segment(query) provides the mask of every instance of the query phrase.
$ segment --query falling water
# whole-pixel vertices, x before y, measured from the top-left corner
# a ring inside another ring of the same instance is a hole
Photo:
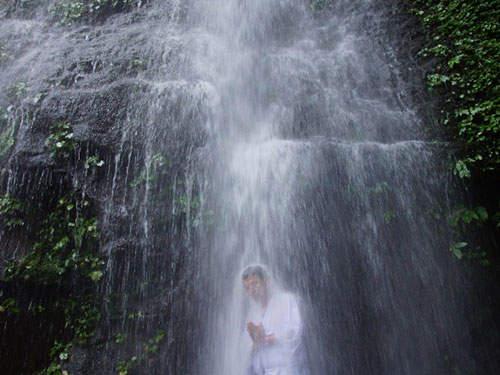
[[[146,341],[162,330],[166,333],[157,357],[130,371],[152,374],[247,375],[249,352],[244,339],[244,309],[248,299],[241,285],[241,270],[248,264],[259,263],[267,266],[278,286],[296,295],[300,301],[308,373],[321,375],[340,374],[471,374],[481,368],[470,356],[472,341],[465,327],[471,324],[465,313],[467,272],[447,251],[454,236],[444,219],[455,198],[445,154],[447,144],[432,141],[425,133],[418,100],[411,95],[415,77],[403,76],[389,19],[401,5],[377,0],[330,1],[311,0],[173,0],[142,5],[128,14],[119,14],[93,26],[75,26],[64,31],[50,24],[50,6],[34,8],[27,20],[10,19],[1,26],[6,39],[18,43],[16,61],[0,75],[2,88],[22,79],[29,89],[23,107],[39,93],[44,93],[35,115],[20,126],[8,170],[2,172],[4,190],[14,195],[47,197],[68,187],[93,199],[101,225],[101,254],[107,261],[98,296],[103,318],[96,336],[102,350],[88,351],[75,373],[116,371],[118,361],[140,356]],[[47,123],[70,120],[80,147],[74,165],[60,170],[43,154]],[[103,158],[104,168],[93,172],[77,167],[92,154]]]
[[[301,296],[310,372],[319,374],[443,374],[456,366],[464,371],[472,370],[465,356],[467,346],[460,328],[464,324],[454,290],[457,280],[445,250],[451,234],[431,220],[432,213],[449,205],[446,172],[437,163],[437,146],[420,135],[422,125],[411,106],[405,104],[405,85],[392,60],[393,54],[378,28],[382,14],[372,0],[333,4],[327,21],[317,21],[308,2],[293,0],[226,0],[195,3],[192,19],[195,34],[193,58],[201,79],[211,85],[213,94],[207,151],[211,153],[203,176],[209,181],[206,197],[216,215],[210,231],[211,242],[198,268],[206,296],[200,311],[203,339],[198,374],[245,374],[248,370],[248,350],[242,342],[243,303],[246,298],[241,283],[241,271],[246,264],[259,263],[267,265],[283,287]]]

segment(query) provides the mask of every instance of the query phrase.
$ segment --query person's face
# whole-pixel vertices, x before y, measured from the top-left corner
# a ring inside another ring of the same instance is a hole
[[[246,291],[250,297],[257,301],[261,301],[265,295],[267,286],[266,282],[257,275],[251,275],[243,280],[243,284]]]

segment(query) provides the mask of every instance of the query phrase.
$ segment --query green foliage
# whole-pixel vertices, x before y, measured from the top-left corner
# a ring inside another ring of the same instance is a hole
[[[7,48],[2,44],[0,44],[0,63],[2,63],[8,61],[9,57],[10,57]]]
[[[17,133],[20,125],[20,121],[18,118],[16,108],[14,105],[10,105],[5,109],[0,107],[0,122],[1,126],[0,131],[0,158],[4,157],[9,151],[15,143],[17,137]]]
[[[49,367],[39,372],[37,375],[67,375],[67,373],[65,374],[63,373],[61,365],[59,362],[52,362]]]
[[[468,244],[465,242],[460,242],[456,243],[453,243],[450,247],[450,251],[454,254],[457,259],[462,259],[463,255],[462,248],[466,247]]]
[[[34,6],[35,5],[35,1],[33,0],[20,0],[20,7],[23,9],[28,9]]]
[[[68,358],[69,352],[70,347],[71,349],[71,344],[66,344],[61,342],[55,341],[50,351],[50,358],[53,360],[59,359],[63,360]]]
[[[109,2],[109,0],[94,0],[90,2],[89,7],[89,11],[92,12],[98,12],[104,8]]]
[[[377,183],[373,186],[369,188],[368,187],[368,192],[372,194],[387,194],[389,187],[388,183],[385,181],[384,181],[380,183]]]
[[[115,342],[120,344],[124,342],[125,340],[126,335],[122,333],[118,333],[120,334],[115,335]]]
[[[469,208],[460,204],[448,218],[449,225],[455,229],[456,237],[465,237],[470,231],[470,224],[483,225],[488,220],[489,216],[485,207],[480,206]],[[490,264],[489,260],[487,258],[487,253],[479,248],[473,248],[473,246],[466,242],[460,241],[451,244],[449,250],[457,259],[461,259],[465,257],[478,261],[481,265],[486,266]]]
[[[97,281],[104,275],[99,268],[104,262],[93,254],[92,248],[98,235],[96,218],[89,218],[85,215],[89,202],[85,200],[77,201],[67,197],[63,197],[58,200],[55,208],[41,221],[41,225],[36,236],[36,241],[28,252],[23,257],[17,258],[5,266],[3,281],[8,281],[18,279],[27,280],[36,284],[60,284],[72,277],[82,288],[69,300],[60,299],[48,306],[34,304],[27,311],[34,314],[42,314],[48,311],[64,315],[65,321],[65,331],[69,339],[63,343],[56,342],[51,352],[52,364],[40,373],[44,375],[63,375],[61,362],[67,359],[71,344],[74,340],[81,345],[86,344],[93,335],[100,317],[99,311],[95,305],[93,296],[83,297],[83,287],[85,280]],[[34,213],[27,211],[28,204],[6,194],[0,200],[0,216],[8,220],[7,225],[16,217],[22,222],[24,217]],[[11,301],[1,302],[0,311],[5,310],[12,312],[15,304]]]
[[[128,315],[128,319],[137,319],[141,320],[145,318],[145,314],[144,312],[139,310],[135,313],[131,313]]]
[[[130,184],[131,187],[135,187],[140,185],[145,182],[149,182],[154,180],[154,175],[150,175],[148,176],[147,172],[143,171],[140,175],[131,181]]]
[[[123,361],[125,360],[118,361],[117,366],[117,370],[119,375],[127,375],[130,369],[137,360],[137,358],[138,357],[134,356],[128,361]]]
[[[53,14],[57,22],[61,26],[71,26],[84,21],[94,21],[106,15],[106,14],[121,10],[129,10],[132,6],[141,4],[141,2],[137,0],[87,0],[85,1],[64,1],[56,3],[53,9]]]
[[[59,20],[58,24],[65,26],[70,26],[76,23],[81,20],[83,16],[87,14],[88,10],[86,6],[83,2],[77,1],[71,2],[64,2],[56,4],[54,11],[54,13]]]
[[[30,312],[35,315],[37,314],[41,314],[45,312],[47,307],[41,304],[31,304],[29,310]]]
[[[0,215],[3,219],[6,226],[9,227],[13,227],[23,225],[24,221],[21,216],[24,208],[23,203],[19,200],[9,195],[4,196],[0,197]]]
[[[64,330],[65,328],[66,339],[62,341],[55,341],[50,353],[51,364],[37,375],[68,375],[67,371],[63,370],[63,363],[69,359],[71,349],[74,344],[83,345],[88,345],[90,340],[95,334],[96,328],[101,318],[100,313],[95,303],[95,296],[79,294],[74,298],[69,300],[58,300],[52,307],[53,310],[63,312],[65,323]],[[45,308],[41,308],[40,314],[44,312]]]
[[[91,271],[88,276],[93,282],[97,282],[98,281],[102,278],[103,274],[103,272],[99,270],[93,270],[95,271]]]
[[[66,158],[70,156],[70,152],[75,149],[76,143],[73,138],[72,125],[66,122],[57,122],[51,125],[51,132],[46,141],[45,144],[48,148],[52,158]]]
[[[453,171],[454,175],[455,175],[461,178],[470,178],[471,174],[469,169],[465,161],[461,160],[457,160],[455,164]]]
[[[78,300],[72,300],[66,303],[64,311],[65,312],[66,328],[70,329],[74,337],[79,345],[87,344],[89,339],[94,336],[96,326],[100,319],[100,313],[96,306],[94,305],[91,297]]]
[[[500,41],[498,37],[500,30],[500,0],[469,1],[465,0],[411,0],[414,6],[413,13],[420,16],[433,35],[431,45],[420,53],[424,56],[431,55],[437,57],[438,61],[435,72],[429,75],[428,80],[429,86],[441,92],[446,98],[446,105],[443,115],[443,123],[452,126],[459,141],[467,145],[462,154],[462,158],[457,163],[455,171],[458,176],[464,178],[470,177],[472,172],[500,171]]]
[[[156,337],[150,338],[144,345],[144,352],[145,354],[150,353],[154,353],[158,350],[160,342],[164,339],[164,334],[162,330],[160,330]]]
[[[313,0],[311,3],[311,9],[316,12],[319,12],[324,10],[328,10],[332,8],[332,5],[330,1],[326,0]]]
[[[454,135],[460,150],[452,168],[455,176],[484,184],[496,184],[500,177],[500,37],[500,0],[409,0],[413,7],[412,12],[421,18],[431,37],[424,49],[420,51],[419,56],[435,58],[435,69],[428,77],[428,86],[443,98],[443,105],[441,121]],[[491,198],[498,199],[498,191],[492,190],[493,197],[486,197],[485,201],[488,209],[482,206],[471,208],[460,206],[449,216],[449,222],[454,228],[457,239],[469,238],[475,227],[483,225],[487,227],[494,223],[500,229],[500,209],[491,205]],[[458,241],[450,245],[450,250],[458,259],[467,258],[476,260],[483,265],[489,264],[485,251],[469,243]]]
[[[58,202],[56,209],[47,216],[42,222],[42,227],[36,236],[37,240],[30,251],[24,256],[14,261],[5,268],[5,280],[17,278],[39,282],[52,283],[59,283],[70,271],[85,275],[93,281],[99,280],[103,273],[98,268],[104,263],[101,259],[92,255],[91,248],[98,236],[97,228],[98,224],[96,218],[87,218],[84,214],[84,208],[88,205],[88,201],[76,202],[68,198],[61,198]]]
[[[129,62],[129,68],[137,73],[139,73],[143,71],[147,68],[147,64],[144,60],[140,59],[135,59]]]
[[[75,299],[71,299],[66,301],[58,300],[52,308],[62,310],[65,321],[65,328],[67,339],[62,341],[55,341],[51,349],[50,354],[51,364],[46,368],[37,374],[39,375],[68,375],[67,371],[63,370],[63,363],[69,359],[71,349],[74,344],[83,345],[89,344],[89,340],[94,336],[96,328],[100,320],[101,316],[97,307],[96,307],[93,295],[84,296],[79,294]]]
[[[391,207],[390,199],[391,195],[391,190],[389,184],[385,181],[381,181],[376,183],[373,185],[366,188],[366,190],[369,194],[369,198],[372,199],[375,205],[381,213],[383,219],[386,224],[390,224],[397,216],[396,212]]]
[[[27,90],[27,84],[24,82],[19,82],[17,83],[12,85],[8,87],[7,88],[5,93],[6,93],[7,98],[11,99],[12,100],[21,100],[24,96]]]
[[[34,234],[35,241],[22,257],[18,255],[5,265],[2,281],[28,280],[30,284],[20,284],[38,286],[50,284],[65,285],[62,295],[54,301],[45,301],[41,303],[30,303],[29,307],[21,307],[26,314],[47,314],[64,317],[64,327],[59,336],[61,341],[55,342],[50,355],[51,364],[38,374],[42,375],[67,375],[67,371],[63,370],[63,362],[69,359],[70,350],[73,344],[84,345],[89,344],[90,338],[94,336],[96,327],[100,320],[100,313],[95,301],[95,296],[91,294],[95,283],[104,276],[100,268],[104,262],[94,254],[93,247],[97,244],[98,232],[98,223],[96,219],[88,216],[90,203],[85,199],[77,200],[70,197],[61,197],[55,203],[53,209],[39,219],[34,223],[30,221],[27,227]],[[0,196],[0,216],[6,225],[16,226],[37,214],[38,206],[33,206],[30,201],[24,202],[10,195]],[[0,300],[0,313],[6,311],[10,313],[19,312],[14,299]]]
[[[168,159],[161,154],[157,153],[151,157],[147,165],[148,167],[142,171],[140,175],[131,181],[129,185],[132,187],[135,187],[145,182],[149,183],[155,180],[155,179],[158,174],[163,175],[167,173],[166,167],[168,164]]]
[[[10,298],[2,299],[0,301],[0,313],[7,312],[16,314],[20,312],[20,309],[17,307],[15,298],[11,297]]]
[[[100,168],[101,167],[104,165],[104,161],[100,159],[98,155],[95,155],[90,157],[85,161],[84,166],[85,169],[90,169],[98,167]]]
[[[7,194],[7,195],[1,197],[0,200],[0,215],[11,214],[9,213],[16,212],[20,212],[22,207],[23,206],[21,201]]]
[[[493,220],[495,224],[497,229],[500,229],[500,201],[499,199],[497,210],[498,210],[493,217]]]
[[[175,199],[175,204],[178,209],[179,209],[178,212],[181,213],[187,214],[188,212],[195,213],[200,209],[201,205],[201,203],[198,197],[193,196],[181,195]]]
[[[396,213],[395,212],[391,210],[386,210],[388,211],[384,211],[383,216],[385,223],[388,224],[396,217]]]
[[[25,16],[26,12],[34,8],[36,4],[36,0],[10,0],[8,1],[4,1],[2,5],[3,7],[2,12],[3,10],[4,15],[13,16],[11,15],[20,16]]]
[[[6,88],[4,91],[6,102],[10,103],[5,107],[0,107],[0,158],[4,157],[9,152],[16,142],[18,132],[21,125],[29,125],[34,119],[34,110],[22,102],[28,90],[28,85],[24,82],[18,82]]]
[[[158,351],[160,344],[164,337],[164,332],[161,330],[159,330],[157,335],[147,340],[144,344],[144,348],[142,352],[138,355],[134,355],[131,359],[126,361],[122,360],[118,361],[116,369],[118,371],[118,375],[127,375],[133,366],[139,361],[143,361],[148,359]],[[122,337],[120,334],[118,337]],[[118,339],[115,341],[118,342]]]
[[[484,223],[488,218],[488,213],[485,207],[481,206],[470,208],[468,208],[463,205],[459,205],[455,211],[450,217],[449,220],[450,225],[454,227],[458,226],[461,223],[465,224],[469,224],[474,221],[479,224]]]
[[[472,260],[477,262],[483,266],[489,266],[491,262],[489,261],[487,252],[478,247],[475,249],[470,249],[467,253],[463,254],[468,258]]]
[[[47,368],[39,372],[37,375],[68,375],[67,371],[62,370],[62,366],[61,363],[69,358],[69,352],[72,346],[72,343],[66,343],[55,341],[50,351],[50,358],[52,362]]]

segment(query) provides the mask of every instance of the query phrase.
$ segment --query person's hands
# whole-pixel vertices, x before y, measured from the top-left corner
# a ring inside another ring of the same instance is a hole
[[[253,341],[255,342],[256,327],[258,327],[252,322],[248,322],[246,325],[246,329]]]
[[[260,344],[264,343],[264,342],[266,335],[264,327],[262,323],[261,323],[257,326],[256,327],[256,338],[259,343]]]
[[[246,326],[247,331],[252,339],[253,343],[258,346],[259,346],[265,342],[266,337],[265,330],[262,324],[256,325],[252,322],[248,322]]]
[[[259,347],[262,345],[274,345],[278,344],[278,341],[274,334],[266,335],[264,327],[262,323],[256,325],[252,322],[248,322],[246,327],[249,334],[252,339],[254,345],[254,349]]]
[[[268,345],[275,345],[279,343],[278,340],[274,334],[270,334],[265,336],[264,343]]]

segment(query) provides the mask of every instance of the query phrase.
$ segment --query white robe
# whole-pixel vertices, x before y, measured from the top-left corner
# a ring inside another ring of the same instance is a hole
[[[253,371],[258,375],[295,375],[299,374],[302,361],[301,345],[302,337],[302,321],[296,299],[292,294],[275,291],[271,296],[267,308],[263,313],[261,322],[264,327],[266,335],[274,334],[279,343],[275,344],[262,346],[253,354],[252,361]],[[257,320],[256,324],[261,323]]]

